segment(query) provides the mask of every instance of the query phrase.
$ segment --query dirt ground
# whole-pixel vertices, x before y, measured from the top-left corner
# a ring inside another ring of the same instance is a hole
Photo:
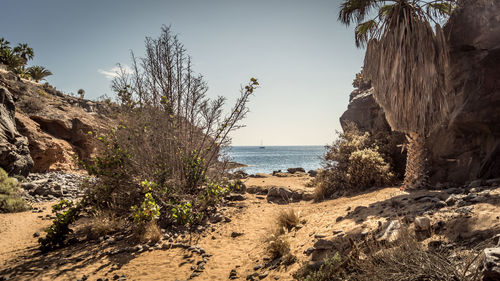
[[[176,242],[183,242],[199,246],[212,255],[206,263],[203,271],[192,280],[228,280],[231,269],[236,271],[237,280],[245,280],[247,275],[253,273],[255,265],[263,265],[267,256],[265,239],[269,236],[276,223],[276,218],[280,211],[292,208],[297,212],[304,223],[302,228],[285,235],[290,244],[291,251],[300,261],[292,265],[273,270],[262,280],[293,280],[292,274],[297,271],[301,264],[311,259],[303,253],[320,237],[334,238],[338,231],[345,233],[359,233],[367,231],[375,231],[379,225],[389,219],[397,218],[412,212],[418,212],[420,207],[406,202],[430,192],[425,191],[409,194],[396,187],[375,190],[364,194],[316,203],[305,201],[283,205],[268,203],[263,195],[245,194],[246,200],[232,203],[222,211],[227,219],[219,223],[210,225],[201,233],[177,238]],[[41,254],[37,248],[37,238],[33,234],[39,231],[43,236],[43,229],[52,222],[44,217],[50,214],[50,204],[44,204],[45,210],[40,213],[27,212],[12,214],[0,214],[0,281],[3,277],[9,280],[78,280],[85,276],[90,280],[110,280],[125,275],[127,280],[186,280],[193,272],[192,267],[201,261],[202,257],[184,249],[152,249],[142,252],[126,252],[110,255],[110,251],[131,246],[129,240],[125,239],[112,244],[95,242],[77,243],[47,254]],[[465,235],[488,231],[498,231],[500,227],[500,203],[497,196],[489,203],[474,204],[474,214],[465,218],[455,217],[445,211],[433,216],[433,220],[456,220],[447,230],[441,233],[444,239],[451,239],[458,233]],[[246,181],[246,185],[270,186],[274,185],[289,187],[293,189],[312,189],[304,186],[310,177],[297,177],[279,178],[270,176],[266,178],[251,178]]]

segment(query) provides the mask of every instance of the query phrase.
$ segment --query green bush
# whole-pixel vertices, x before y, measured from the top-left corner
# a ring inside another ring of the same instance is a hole
[[[8,213],[15,212],[20,212],[29,209],[29,208],[25,200],[21,198],[19,185],[16,179],[8,177],[8,174],[4,170],[0,168],[0,212],[4,212]]]
[[[394,181],[395,177],[390,166],[379,152],[377,144],[369,133],[360,133],[355,126],[350,124],[344,133],[339,133],[338,138],[328,150],[324,158],[324,167],[315,180],[316,187],[315,194],[316,200],[320,200],[337,195],[362,191],[375,186],[382,186],[390,184]]]
[[[57,216],[54,220],[52,225],[46,229],[46,237],[40,237],[38,241],[40,244],[40,250],[44,252],[58,248],[64,246],[67,235],[72,232],[70,225],[76,221],[79,217],[83,209],[85,203],[81,202],[77,204],[66,200],[62,200],[57,204],[52,207],[52,212]]]

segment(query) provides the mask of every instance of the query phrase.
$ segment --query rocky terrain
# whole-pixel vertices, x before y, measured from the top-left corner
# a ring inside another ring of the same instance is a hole
[[[12,175],[26,175],[30,172],[67,171],[73,171],[78,169],[77,158],[85,159],[91,155],[94,148],[88,132],[103,129],[113,124],[112,113],[109,106],[103,103],[90,101],[66,95],[47,83],[41,84],[19,78],[14,73],[0,69],[0,109],[2,113],[0,119],[0,166]]]

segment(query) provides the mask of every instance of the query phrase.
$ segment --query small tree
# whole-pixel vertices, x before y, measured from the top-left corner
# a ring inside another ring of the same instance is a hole
[[[77,93],[79,94],[77,95],[81,98],[79,99],[84,99],[85,93],[86,92],[82,89],[79,89]]]

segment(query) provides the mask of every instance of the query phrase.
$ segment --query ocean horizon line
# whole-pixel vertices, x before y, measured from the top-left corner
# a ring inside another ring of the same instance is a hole
[[[320,146],[323,147],[328,145],[326,144],[322,145],[316,144],[312,144],[308,145],[230,145],[230,147],[304,147],[308,146],[311,147],[316,146],[316,147]]]

